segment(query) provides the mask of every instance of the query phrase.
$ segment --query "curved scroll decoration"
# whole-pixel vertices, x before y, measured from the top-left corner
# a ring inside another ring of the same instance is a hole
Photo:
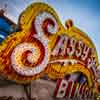
[[[11,55],[11,61],[13,69],[19,74],[21,75],[28,76],[33,76],[40,73],[40,72],[44,70],[48,63],[49,58],[47,42],[46,44],[45,42],[41,40],[41,42],[38,40],[36,38],[36,41],[38,41],[38,44],[37,42],[35,43],[35,39],[34,37],[34,41],[33,43],[29,43],[25,42],[27,43],[23,43],[19,44],[16,48],[15,47]],[[38,45],[39,43],[39,47]]]
[[[47,35],[48,36],[49,35],[53,35],[53,34],[58,32],[58,24],[56,20],[53,16],[54,15],[50,15],[52,14],[45,12],[40,13],[37,17],[36,15],[36,18],[34,22],[34,24],[37,34],[39,35],[37,36],[44,37],[42,36]]]
[[[51,78],[56,79],[64,77],[64,75],[80,71],[81,72],[86,75],[90,87],[92,87],[95,82],[97,77],[95,76],[97,75],[96,70],[98,63],[97,55],[96,50],[94,45],[87,35],[75,27],[73,25],[71,21],[67,22],[67,29],[62,25],[59,18],[56,13],[51,7],[46,4],[40,3],[35,3],[31,5],[24,11],[23,11],[19,18],[19,24],[18,24],[20,31],[17,32],[10,35],[4,40],[0,46],[0,71],[3,76],[10,80],[16,81],[16,82],[20,83],[24,83],[24,84],[41,77],[45,75],[46,74]]]
[[[30,28],[27,29],[28,25],[27,24],[23,30],[22,28],[22,31],[15,33],[11,35],[2,43],[4,45],[1,45],[0,56],[1,74],[2,72],[4,76],[8,76],[7,80],[8,79],[16,81],[20,83],[26,83],[37,78],[41,77],[44,73],[45,69],[47,68],[47,64],[49,63],[50,56],[50,52],[49,41],[48,36],[55,34],[57,31],[58,33],[58,23],[55,17],[51,12],[45,11],[37,11],[36,16],[32,16],[35,18],[31,18],[29,22],[30,23],[31,21]],[[22,25],[25,20],[23,20],[23,17],[26,12],[24,14],[23,12],[19,21],[19,28],[21,28],[21,26],[20,25],[25,26],[23,25]],[[34,6],[30,11],[31,12],[33,8],[34,10],[35,5]],[[38,6],[40,5],[42,4],[38,4]],[[48,7],[46,4],[45,7],[46,5],[48,9]],[[6,53],[3,53],[4,52]]]

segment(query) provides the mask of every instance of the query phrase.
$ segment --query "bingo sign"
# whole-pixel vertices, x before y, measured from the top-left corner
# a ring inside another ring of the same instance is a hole
[[[57,14],[54,10],[54,9],[47,5],[48,4],[40,3],[36,3],[32,4],[22,12],[19,18],[18,25],[20,27],[18,27],[20,31],[14,33],[10,35],[1,43],[0,48],[0,71],[1,75],[9,80],[16,81],[14,82],[25,84],[42,77],[46,75],[49,78],[54,80],[58,79],[62,79],[65,75],[67,75],[78,72],[84,73],[82,74],[86,76],[87,82],[87,86],[92,89],[95,90],[97,81],[97,73],[98,59],[96,50],[94,45],[89,37],[83,32],[74,26],[72,21],[70,20],[66,21],[65,26],[63,26]],[[57,87],[62,89],[62,85],[61,82],[65,82],[67,84],[64,80],[60,81],[59,85],[57,85]],[[56,89],[55,96],[57,96],[58,90],[57,90]],[[61,96],[62,97],[66,95]]]

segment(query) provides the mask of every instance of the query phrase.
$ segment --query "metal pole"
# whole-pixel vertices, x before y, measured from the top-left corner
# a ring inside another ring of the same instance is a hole
[[[26,94],[28,100],[31,100],[31,82],[30,84],[22,85],[24,86],[24,90]]]

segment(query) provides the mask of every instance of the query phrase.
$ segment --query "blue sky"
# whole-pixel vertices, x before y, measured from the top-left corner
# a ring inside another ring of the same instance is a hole
[[[0,0],[0,8],[4,8],[4,4],[5,6],[7,3],[7,8],[5,9],[6,11],[6,15],[10,18],[15,22],[17,23],[18,17],[21,12],[30,4],[33,2],[43,2],[47,3],[53,7],[57,12],[60,17],[60,18],[63,23],[64,24],[67,19],[71,18],[74,22],[75,25],[82,30],[88,34],[96,46],[99,57],[99,63],[100,61],[100,38],[99,40],[100,36],[100,21],[99,23],[100,19],[100,0]]]

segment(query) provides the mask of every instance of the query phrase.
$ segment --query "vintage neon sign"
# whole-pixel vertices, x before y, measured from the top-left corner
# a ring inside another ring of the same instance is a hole
[[[76,82],[77,83],[75,83],[71,81],[69,81],[65,79],[60,79],[57,81],[57,85],[55,90],[54,95],[56,98],[71,98],[76,97],[77,94],[77,97],[81,99],[82,98],[89,98],[87,97],[91,98],[90,97],[92,98],[93,96],[93,92],[92,94],[93,90],[92,92],[90,88],[90,91],[88,86],[86,85],[88,84],[80,84]]]
[[[19,18],[19,30],[21,30],[10,35],[4,40],[0,46],[0,71],[3,76],[10,80],[16,81],[16,82],[20,83],[24,83],[24,84],[41,77],[47,74],[49,78],[58,79],[64,77],[64,75],[69,74],[76,72],[81,72],[85,74],[87,78],[89,85],[89,87],[95,87],[92,85],[96,82],[97,78],[97,73],[96,71],[98,63],[97,53],[94,45],[87,35],[86,36],[83,32],[76,28],[70,20],[66,23],[67,28],[64,27],[61,23],[56,13],[51,7],[46,4],[40,3],[36,3],[31,5],[24,11],[23,11]]]
[[[76,62],[77,63],[79,59],[79,63],[80,63],[89,68],[96,67],[96,63],[95,59],[93,59],[92,55],[94,51],[94,48],[90,48],[81,41],[82,40],[76,41],[75,39],[67,37],[66,35],[62,35],[62,36],[58,38],[60,39],[56,41],[58,41],[56,45],[53,50],[52,55],[52,56],[56,57],[54,56],[59,56],[57,57],[61,56],[68,57],[73,59],[77,59]],[[94,68],[93,70],[95,75],[96,75],[96,72]]]

